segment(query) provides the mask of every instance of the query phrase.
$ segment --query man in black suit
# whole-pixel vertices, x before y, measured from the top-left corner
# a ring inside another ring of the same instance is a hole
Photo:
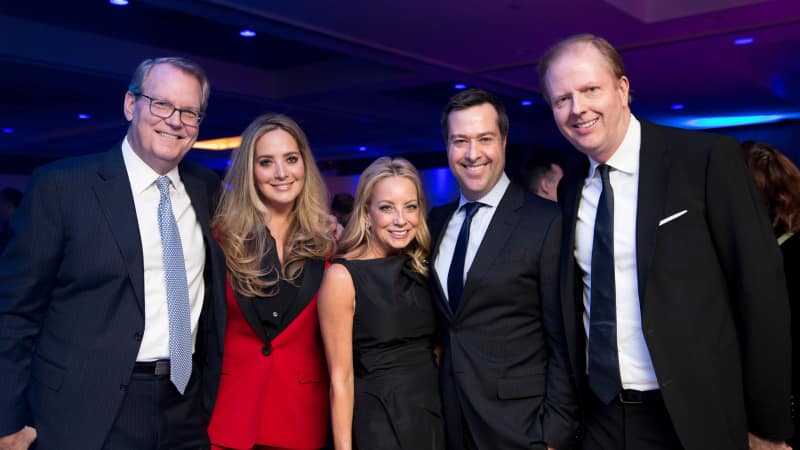
[[[209,94],[208,82],[202,68],[183,58],[161,58],[145,61],[137,68],[124,99],[124,113],[130,124],[126,137],[109,152],[64,160],[37,170],[11,224],[16,237],[0,260],[0,444],[1,449],[26,449],[35,438],[34,447],[42,449],[151,449],[208,448],[207,425],[219,381],[225,314],[224,285],[224,258],[208,227],[220,181],[212,171],[182,160],[195,141]]]
[[[457,202],[431,210],[429,222],[434,242],[432,281],[435,301],[441,320],[443,353],[440,366],[440,378],[449,447],[453,449],[499,449],[567,448],[576,428],[576,403],[567,365],[563,326],[558,298],[557,275],[561,221],[557,205],[534,195],[511,183],[504,172],[508,119],[503,106],[495,96],[485,91],[470,89],[453,96],[443,111],[442,122],[450,169],[460,185],[461,197]]]
[[[540,81],[559,130],[574,147],[588,157],[587,171],[564,179],[558,196],[564,211],[561,281],[565,325],[571,365],[585,406],[584,449],[741,449],[752,448],[785,448],[782,441],[791,435],[789,310],[779,253],[762,201],[751,180],[735,140],[721,136],[658,126],[634,117],[630,112],[629,82],[619,55],[604,38],[582,34],[556,44],[540,61]]]

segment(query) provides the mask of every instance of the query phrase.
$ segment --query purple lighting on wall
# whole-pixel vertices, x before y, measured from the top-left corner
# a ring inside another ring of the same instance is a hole
[[[83,113],[79,113],[78,115],[77,113],[77,118],[83,120],[87,120],[91,118],[92,117],[88,114]]]
[[[467,85],[463,83],[457,83],[453,85],[454,89],[461,90],[466,89],[467,87]]]
[[[128,0],[109,0],[109,3],[116,6],[125,6],[129,4]]]
[[[361,146],[357,149],[362,152],[363,152],[367,150],[367,147],[365,146]]]
[[[3,128],[2,131],[3,133],[8,134],[14,133],[15,130],[12,128],[6,127],[8,128]]]
[[[533,103],[533,101],[531,100],[523,100],[520,102],[521,106],[531,106]]]
[[[680,103],[675,103],[677,104],[672,104],[671,107],[672,110],[683,110],[685,107],[685,105]]]
[[[252,30],[247,29],[239,32],[240,36],[250,38],[250,37],[254,37],[256,36],[256,32]]]
[[[744,37],[740,38],[734,39],[733,44],[736,45],[748,45],[753,43],[755,38],[751,37]]]

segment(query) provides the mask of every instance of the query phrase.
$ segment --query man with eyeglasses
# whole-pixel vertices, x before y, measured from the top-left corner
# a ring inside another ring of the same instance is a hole
[[[206,426],[218,385],[225,318],[224,289],[225,261],[208,227],[220,182],[214,172],[182,160],[197,137],[209,95],[209,84],[201,67],[183,58],[146,59],[136,70],[124,99],[124,115],[130,123],[126,137],[107,153],[68,159],[43,167],[34,174],[27,193],[11,225],[16,236],[0,260],[0,449],[26,449],[34,442],[39,449],[183,449],[209,448]]]

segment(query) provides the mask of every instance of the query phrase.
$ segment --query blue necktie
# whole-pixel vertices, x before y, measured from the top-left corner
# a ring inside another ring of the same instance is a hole
[[[180,235],[172,208],[169,192],[170,182],[169,177],[161,176],[155,181],[160,193],[160,199],[158,209],[158,222],[162,243],[163,261],[166,285],[169,326],[169,347],[171,372],[170,379],[181,394],[183,394],[191,376],[192,366],[192,343],[190,319],[190,308],[186,270]]]
[[[616,315],[613,226],[614,220],[614,199],[609,177],[610,166],[603,164],[597,167],[602,181],[602,189],[597,208],[591,264],[591,279],[588,366],[589,385],[598,398],[607,405],[622,389],[618,357]]]
[[[468,246],[471,221],[478,210],[483,204],[476,202],[468,202],[461,207],[465,210],[465,218],[461,226],[457,239],[456,245],[448,274],[448,279],[447,283],[448,291],[448,297],[453,313],[457,310],[461,299],[464,282],[464,270],[466,251]]]

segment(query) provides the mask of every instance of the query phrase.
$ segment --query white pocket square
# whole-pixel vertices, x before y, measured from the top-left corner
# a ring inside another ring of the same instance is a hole
[[[688,212],[688,210],[683,210],[681,211],[664,218],[659,222],[658,226],[661,226],[678,218],[682,216]]]

